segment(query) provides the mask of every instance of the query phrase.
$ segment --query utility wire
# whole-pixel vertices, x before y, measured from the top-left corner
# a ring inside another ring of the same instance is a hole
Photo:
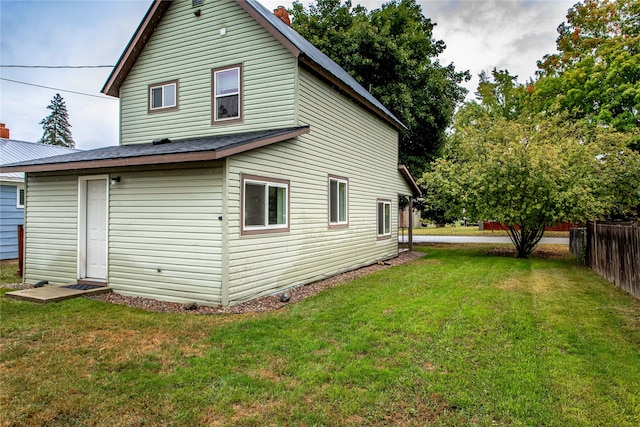
[[[76,69],[99,68],[113,68],[113,65],[89,65],[67,66],[60,66],[38,65],[0,65],[0,68],[23,68],[46,69]]]
[[[116,99],[104,96],[97,95],[74,91],[70,90],[62,89],[30,83],[0,77],[0,80],[2,80],[14,83],[43,88],[57,91],[62,92],[71,93],[79,95],[88,96],[106,100],[116,100]]]

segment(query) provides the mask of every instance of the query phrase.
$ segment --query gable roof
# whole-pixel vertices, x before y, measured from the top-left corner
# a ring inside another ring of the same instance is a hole
[[[363,87],[341,67],[281,20],[256,0],[235,0],[241,7],[281,43],[288,50],[304,64],[310,68],[317,74],[337,87],[400,131],[407,129],[405,125],[397,118],[379,101]],[[106,82],[101,92],[107,95],[118,97],[120,88],[153,32],[170,6],[172,0],[154,0],[142,21]]]
[[[81,169],[175,163],[214,160],[286,140],[310,132],[309,126],[277,129],[231,134],[192,138],[171,141],[167,140],[153,143],[114,146],[97,149],[14,163],[1,167],[2,171],[12,171],[35,172],[76,170]]]
[[[0,165],[12,163],[61,155],[81,151],[75,149],[59,146],[9,139],[0,138]],[[0,178],[4,180],[18,181],[22,181],[24,177],[22,172],[16,172],[4,173],[0,173]]]

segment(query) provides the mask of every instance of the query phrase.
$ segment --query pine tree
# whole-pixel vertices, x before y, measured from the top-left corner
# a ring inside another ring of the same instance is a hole
[[[65,103],[60,94],[56,94],[47,109],[51,110],[51,114],[42,120],[39,124],[43,125],[44,132],[42,137],[39,141],[40,143],[75,148],[75,143],[73,140],[70,129],[69,117]]]

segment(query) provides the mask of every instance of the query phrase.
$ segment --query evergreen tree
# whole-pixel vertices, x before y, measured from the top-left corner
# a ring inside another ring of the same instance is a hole
[[[70,129],[69,117],[65,103],[60,94],[56,94],[47,109],[51,110],[50,115],[43,119],[40,123],[43,127],[44,131],[42,138],[38,142],[45,144],[56,145],[71,148],[75,148],[75,143],[72,137]]]

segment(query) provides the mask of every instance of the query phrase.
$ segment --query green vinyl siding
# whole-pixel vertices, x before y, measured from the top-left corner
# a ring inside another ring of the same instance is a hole
[[[397,194],[410,194],[410,190],[397,171],[397,132],[367,111],[305,71],[299,71],[300,124],[311,125],[311,134],[234,156],[227,160],[229,173],[228,274],[228,302],[232,304],[294,286],[311,282],[397,255]],[[286,233],[249,235],[240,235],[240,174],[249,174],[290,181],[290,231]],[[348,178],[348,228],[329,229],[328,207],[329,175]],[[391,213],[392,239],[377,240],[377,202],[380,198],[392,200]]]
[[[71,283],[77,279],[77,222],[78,210],[77,206],[78,186],[76,176],[40,176],[29,174],[27,178],[25,229],[25,243],[26,247],[25,266],[25,283],[33,284],[42,280],[47,280],[50,284]]]
[[[200,18],[194,16],[190,0],[175,0],[147,43],[142,53],[120,89],[121,144],[148,143],[155,139],[164,138],[176,139],[272,128],[296,126],[295,100],[296,58],[260,25],[232,0],[205,1]],[[242,89],[242,123],[212,124],[212,82],[211,69],[242,63],[243,70]],[[178,108],[172,111],[148,112],[148,85],[178,80]],[[219,33],[223,27],[226,31],[225,36]]]
[[[221,304],[221,222],[219,218],[222,214],[222,162],[214,162],[210,167],[174,170],[135,171],[118,173],[122,180],[110,189],[109,258],[109,286],[116,292],[127,295],[142,296],[177,302],[196,302],[200,304],[217,305]]]

